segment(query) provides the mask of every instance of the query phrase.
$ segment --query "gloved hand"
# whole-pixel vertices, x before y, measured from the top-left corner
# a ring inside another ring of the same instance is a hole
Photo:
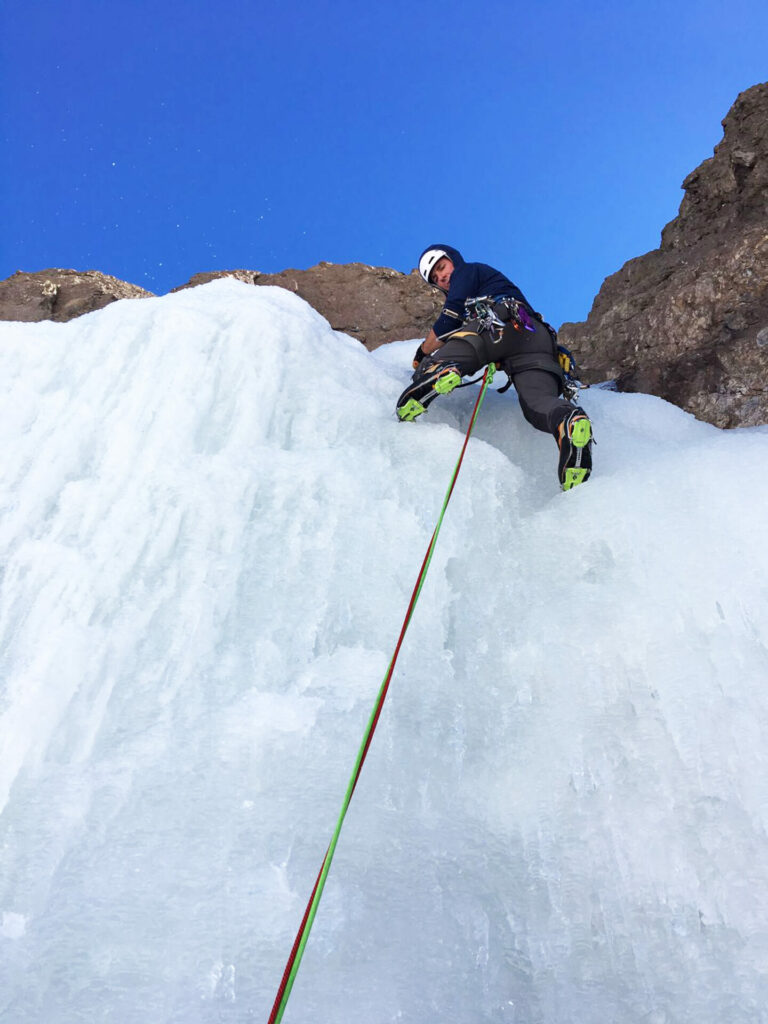
[[[417,350],[412,364],[414,369],[418,369],[422,360],[425,358],[426,354],[424,353],[422,345],[420,344]]]

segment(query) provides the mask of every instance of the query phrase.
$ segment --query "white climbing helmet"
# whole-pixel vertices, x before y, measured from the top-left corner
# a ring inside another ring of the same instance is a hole
[[[429,277],[431,272],[438,261],[442,258],[448,255],[444,250],[438,249],[429,249],[424,252],[419,261],[419,271],[424,280],[428,283],[430,283]]]

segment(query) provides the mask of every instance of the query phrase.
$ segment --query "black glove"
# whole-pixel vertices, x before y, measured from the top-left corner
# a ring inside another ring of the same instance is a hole
[[[426,355],[423,349],[422,344],[420,344],[417,350],[412,364],[414,369],[418,369],[421,362],[425,357]]]

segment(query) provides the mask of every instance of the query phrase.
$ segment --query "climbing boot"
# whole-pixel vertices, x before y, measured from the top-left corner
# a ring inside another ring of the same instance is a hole
[[[566,417],[558,427],[557,440],[560,452],[558,467],[558,475],[563,490],[569,490],[587,480],[590,476],[592,465],[591,448],[593,439],[590,421],[582,409],[577,407]]]
[[[398,418],[402,421],[412,421],[427,410],[430,403],[440,395],[448,394],[460,385],[462,379],[460,371],[454,365],[434,363],[414,374],[414,381],[401,395],[396,408]]]

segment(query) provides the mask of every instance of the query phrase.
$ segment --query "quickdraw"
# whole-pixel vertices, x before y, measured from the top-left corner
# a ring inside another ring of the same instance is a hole
[[[579,390],[584,390],[589,386],[582,383],[579,378],[579,373],[576,361],[571,351],[561,344],[557,342],[557,347],[558,361],[562,371],[564,379],[563,390],[564,397],[571,402],[575,402],[578,396]]]

